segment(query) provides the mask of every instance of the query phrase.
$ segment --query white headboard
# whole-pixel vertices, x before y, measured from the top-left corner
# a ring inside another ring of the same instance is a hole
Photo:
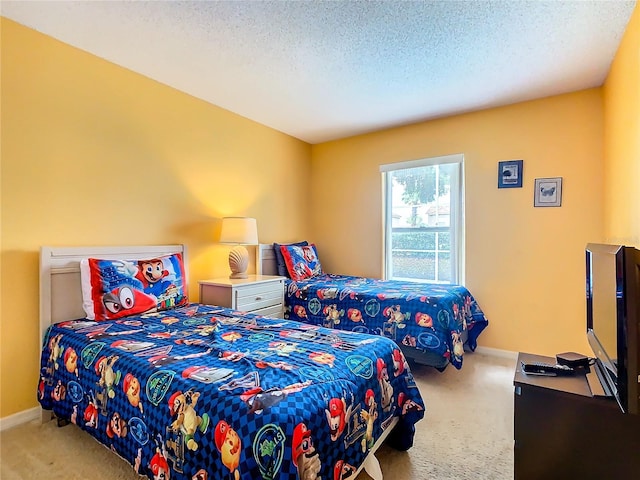
[[[259,275],[278,275],[275,252],[274,254],[273,244],[259,244],[256,250],[256,273]]]
[[[42,340],[45,330],[52,324],[86,317],[82,305],[82,294],[80,276],[80,260],[87,257],[111,259],[141,260],[181,252],[183,256],[186,270],[186,251],[184,245],[160,245],[156,246],[119,246],[97,247],[42,247],[40,257],[40,336]]]

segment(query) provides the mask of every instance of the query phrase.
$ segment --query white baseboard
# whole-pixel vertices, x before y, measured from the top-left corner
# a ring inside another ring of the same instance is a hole
[[[41,407],[35,407],[30,409],[26,410],[4,417],[0,418],[0,432],[28,422],[34,420],[41,418]]]
[[[489,347],[477,346],[475,352],[484,355],[493,356],[510,359],[516,361],[518,356],[518,352],[511,351],[492,348]]]

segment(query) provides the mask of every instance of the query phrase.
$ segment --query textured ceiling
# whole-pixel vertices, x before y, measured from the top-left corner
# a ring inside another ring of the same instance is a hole
[[[1,1],[0,12],[8,18],[160,82],[308,142],[316,143],[429,119],[599,86],[603,83],[636,2],[619,0],[599,1],[481,1],[187,1]]]

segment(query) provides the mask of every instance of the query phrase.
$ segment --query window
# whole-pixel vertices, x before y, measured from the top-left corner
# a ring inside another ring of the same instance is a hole
[[[453,284],[462,283],[463,261],[463,230],[462,226],[463,210],[463,154],[390,164],[381,166],[384,192],[384,240],[385,278],[391,279]]]

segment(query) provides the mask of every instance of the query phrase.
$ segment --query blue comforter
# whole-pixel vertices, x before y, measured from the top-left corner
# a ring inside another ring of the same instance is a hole
[[[38,398],[43,407],[79,426],[133,465],[137,472],[150,478],[201,479],[350,478],[374,444],[397,416],[399,422],[389,437],[400,450],[412,446],[414,424],[424,416],[424,405],[405,359],[392,340],[349,332],[341,332],[284,320],[273,320],[217,307],[194,305],[155,314],[98,322],[83,320],[64,322],[50,327],[44,340]]]
[[[462,331],[467,331],[467,346],[475,351],[478,336],[488,326],[488,321],[472,295],[465,287],[458,285],[445,285],[385,280],[330,274],[325,274],[302,281],[288,280],[285,296],[287,311],[286,318],[324,327],[385,336],[406,347],[433,353],[445,359],[459,369],[462,365],[464,352]]]

